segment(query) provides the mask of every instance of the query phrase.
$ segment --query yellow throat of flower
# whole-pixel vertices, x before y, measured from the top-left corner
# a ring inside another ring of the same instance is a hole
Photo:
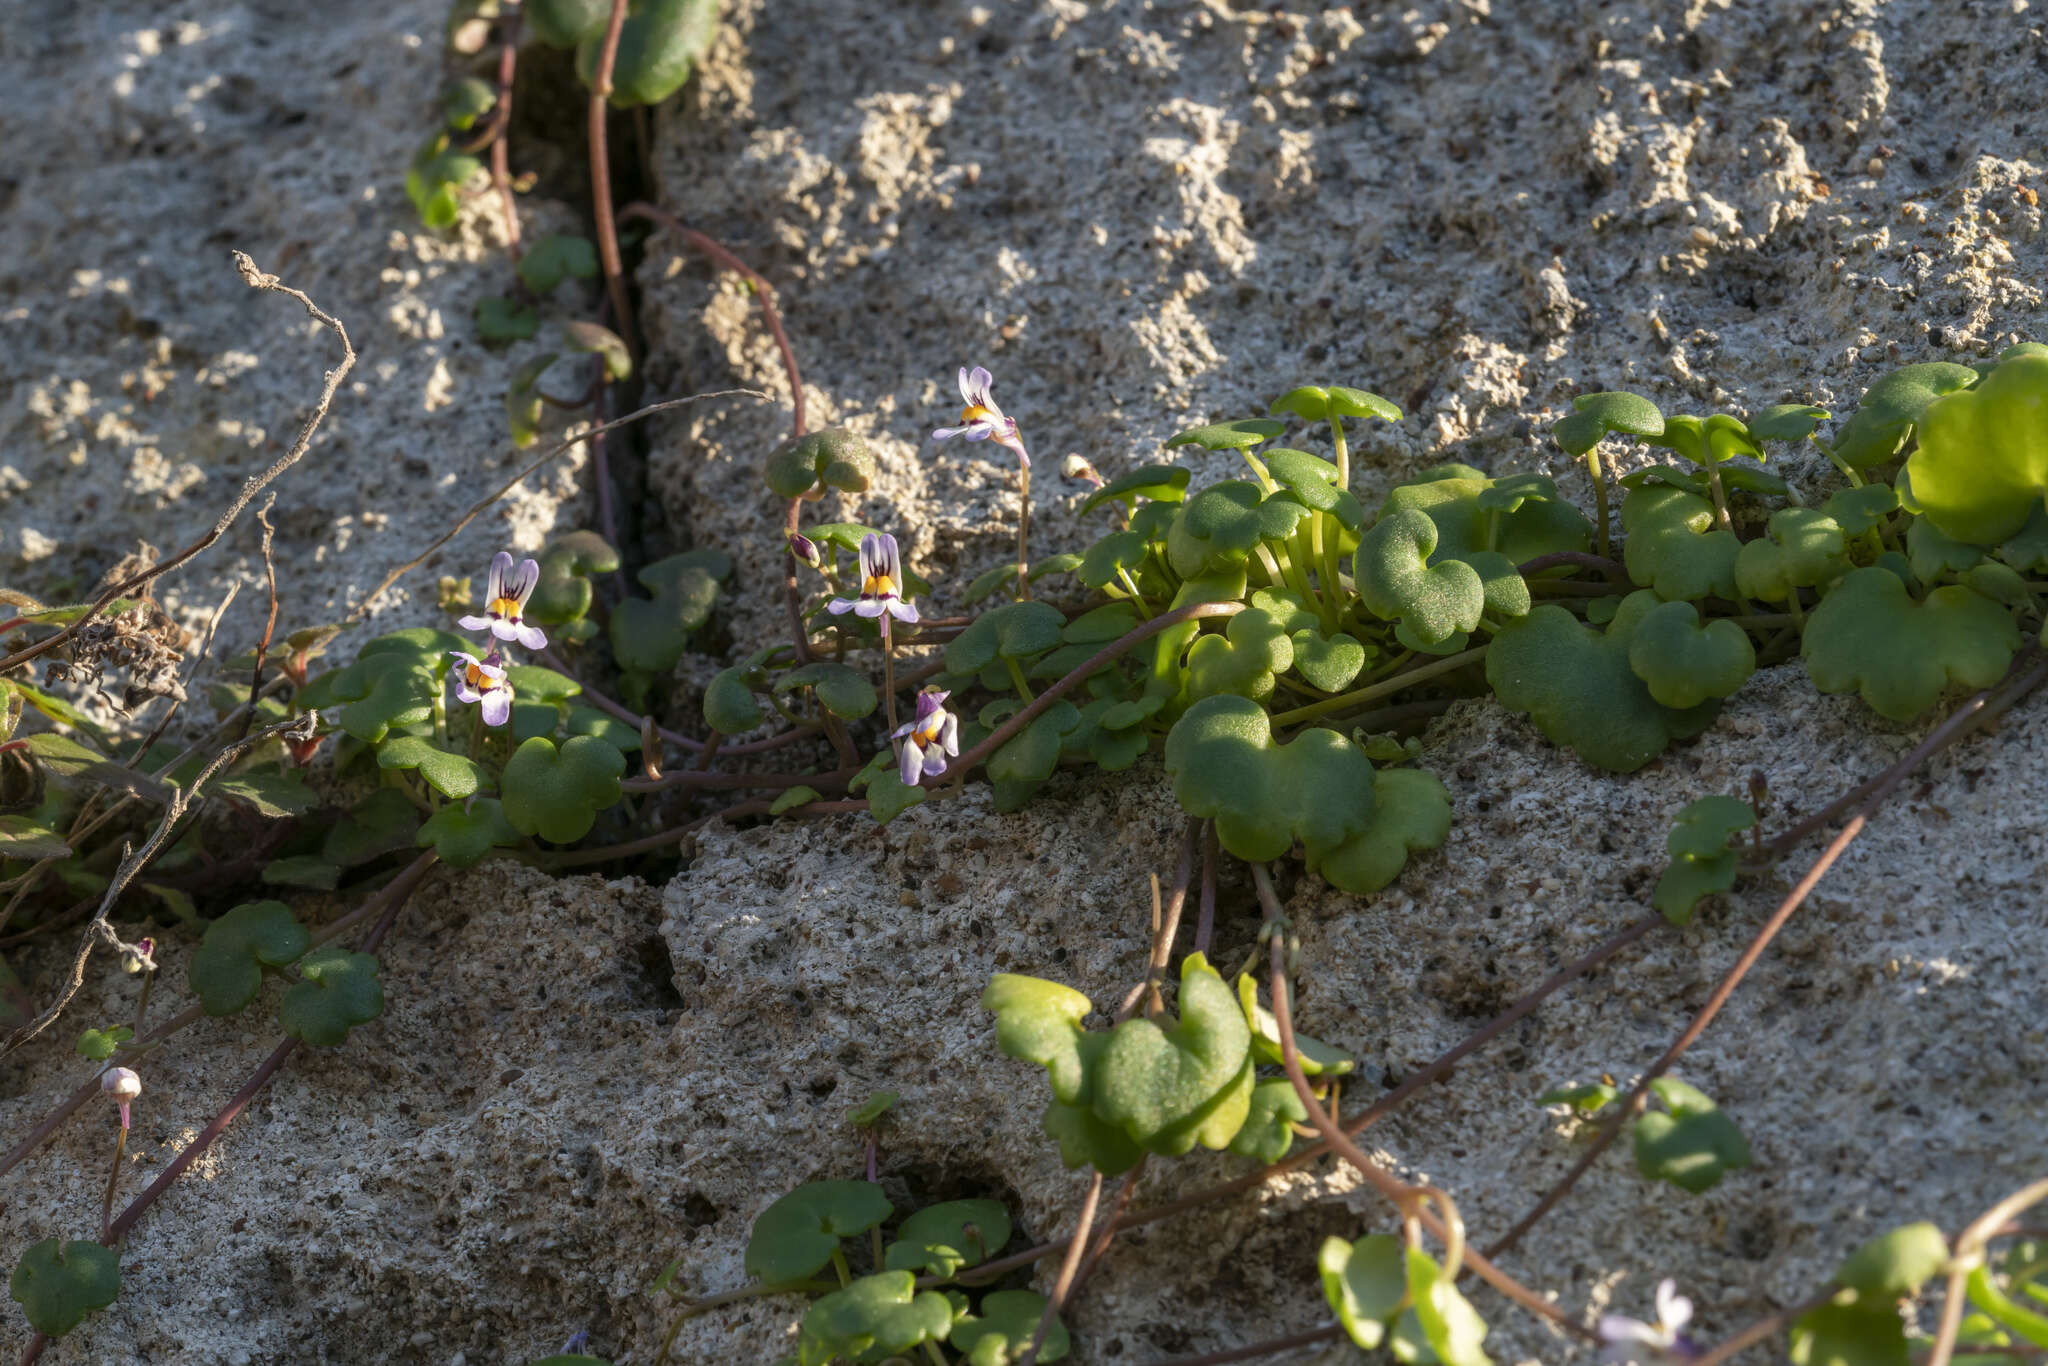
[[[863,584],[863,596],[876,597],[896,596],[896,590],[892,580],[887,574],[867,576]]]
[[[962,410],[960,421],[965,424],[983,421],[996,421],[996,415],[991,409],[978,405],[970,405]]]
[[[521,608],[518,600],[508,597],[501,597],[491,601],[488,610],[491,615],[501,618],[516,618],[520,616]]]

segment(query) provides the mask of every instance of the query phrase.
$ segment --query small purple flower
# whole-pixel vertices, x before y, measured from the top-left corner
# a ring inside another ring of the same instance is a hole
[[[515,571],[513,556],[502,550],[493,559],[488,575],[485,613],[459,617],[459,624],[466,630],[487,630],[500,641],[516,641],[530,650],[545,649],[547,642],[545,634],[537,628],[523,623],[522,613],[537,584],[540,570],[537,562],[530,558],[520,561]]]
[[[450,651],[451,655],[461,663],[456,675],[456,695],[461,702],[473,704],[480,703],[485,724],[494,727],[505,724],[509,719],[513,696],[513,689],[501,657],[495,650],[486,659],[480,660],[464,651]]]
[[[1693,1361],[1701,1355],[1701,1349],[1681,1333],[1693,1314],[1691,1300],[1677,1294],[1675,1281],[1667,1278],[1657,1288],[1655,1299],[1658,1317],[1654,1324],[1618,1315],[1603,1316],[1597,1332],[1605,1344],[1602,1353],[1603,1360],[1610,1363],[1636,1363],[1640,1366],[1655,1366]]]
[[[899,743],[900,777],[905,785],[916,786],[923,775],[937,777],[947,772],[947,759],[958,755],[958,718],[942,706],[950,693],[937,689],[925,689],[917,697],[915,719],[899,727],[891,737]]]
[[[946,440],[958,436],[972,441],[991,440],[1015,452],[1024,468],[1029,470],[1030,462],[1014,419],[1007,417],[995,403],[991,395],[992,377],[985,368],[977,366],[971,370],[963,366],[958,373],[959,386],[965,405],[960,418],[961,426],[933,430],[934,440]]]
[[[131,1069],[124,1067],[113,1067],[102,1074],[102,1090],[104,1095],[115,1101],[119,1109],[121,1126],[125,1131],[131,1123],[130,1103],[141,1094],[142,1084],[139,1075]]]
[[[856,599],[834,598],[827,603],[827,610],[836,616],[850,611],[865,618],[881,618],[884,614],[906,623],[915,623],[920,619],[916,607],[901,599],[901,588],[904,582],[898,545],[894,537],[886,533],[869,533],[862,537],[859,552],[859,563],[863,581],[860,598]]]

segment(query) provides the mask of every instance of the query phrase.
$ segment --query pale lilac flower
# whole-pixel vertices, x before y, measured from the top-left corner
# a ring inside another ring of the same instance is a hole
[[[972,441],[991,440],[1015,452],[1024,468],[1029,470],[1030,462],[1014,419],[1007,417],[995,403],[991,395],[992,377],[985,368],[976,366],[971,370],[963,366],[958,373],[959,388],[965,404],[957,427],[935,429],[932,435],[935,440],[945,440],[958,436]]]
[[[502,550],[494,557],[488,575],[485,613],[459,617],[459,624],[466,630],[487,630],[500,641],[516,641],[530,650],[545,649],[548,640],[542,631],[523,622],[522,613],[537,584],[540,570],[537,562],[530,558],[520,561],[515,570],[513,556]]]
[[[916,607],[900,598],[904,581],[898,544],[892,535],[885,533],[867,533],[862,539],[858,555],[863,586],[859,599],[833,598],[827,604],[827,610],[836,616],[850,611],[865,618],[882,618],[884,614],[906,623],[915,623],[920,619]]]
[[[947,771],[949,756],[958,756],[958,718],[942,706],[950,693],[936,689],[924,689],[917,697],[915,719],[899,727],[891,737],[899,743],[900,777],[905,785],[916,786],[923,776],[938,777]]]
[[[1605,1344],[1602,1354],[1603,1360],[1610,1363],[1636,1363],[1640,1366],[1662,1366],[1666,1363],[1682,1363],[1694,1360],[1701,1355],[1699,1347],[1684,1336],[1681,1331],[1693,1316],[1691,1300],[1677,1294],[1675,1281],[1667,1278],[1657,1288],[1655,1299],[1658,1317],[1654,1324],[1618,1315],[1603,1316],[1597,1332]]]
[[[482,718],[487,726],[502,726],[509,720],[513,696],[513,689],[501,657],[495,651],[483,661],[464,651],[450,651],[460,665],[456,673],[456,695],[462,703],[481,704]]]
[[[104,1095],[114,1100],[119,1108],[121,1127],[125,1130],[130,1127],[131,1119],[130,1104],[142,1092],[142,1085],[139,1075],[131,1069],[124,1067],[114,1067],[104,1072],[102,1076],[102,1090]]]

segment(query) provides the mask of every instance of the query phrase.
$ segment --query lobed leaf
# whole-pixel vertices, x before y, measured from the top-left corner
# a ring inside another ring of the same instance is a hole
[[[1935,704],[1948,687],[1988,688],[2002,676],[2020,642],[2019,632],[2007,610],[1965,585],[1937,588],[1915,603],[1898,576],[1881,567],[1852,570],[1807,618],[1803,651],[1814,686],[1824,694],[1857,690],[1871,708],[1892,721],[1910,721]]]
[[[622,752],[595,736],[582,735],[567,739],[559,748],[548,738],[537,737],[524,740],[506,764],[501,780],[503,818],[519,833],[561,844],[572,843],[590,832],[598,812],[618,802],[621,792],[619,778],[626,766]]]
[[[260,988],[264,968],[279,968],[296,960],[307,951],[311,935],[282,902],[270,900],[236,906],[209,924],[188,965],[188,984],[209,1016],[236,1014],[251,1002]]]
[[[303,980],[286,990],[280,1004],[280,1021],[286,1033],[314,1046],[335,1047],[344,1043],[351,1028],[378,1018],[385,1008],[378,961],[372,954],[353,952],[336,945],[326,945],[307,954],[298,965]]]
[[[842,1238],[858,1235],[878,1226],[894,1211],[878,1185],[863,1181],[834,1180],[804,1184],[773,1201],[754,1221],[743,1259],[747,1274],[770,1286],[805,1280],[827,1267]]]

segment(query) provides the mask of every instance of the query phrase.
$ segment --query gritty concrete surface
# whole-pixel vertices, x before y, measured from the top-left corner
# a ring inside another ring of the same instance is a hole
[[[292,5],[175,2],[77,6],[26,0],[12,5],[0,57],[0,125],[9,149],[0,197],[0,572],[9,586],[52,603],[77,599],[140,540],[168,553],[208,530],[244,482],[289,448],[341,349],[291,301],[243,287],[229,255],[239,249],[344,322],[361,357],[304,461],[276,483],[276,558],[285,630],[340,620],[390,568],[421,551],[471,504],[523,463],[504,436],[504,378],[546,338],[494,351],[476,339],[474,304],[512,285],[494,196],[474,195],[449,233],[422,230],[403,193],[409,159],[434,128],[445,5],[378,5],[327,23]],[[377,625],[439,624],[437,576],[478,577],[499,545],[534,547],[562,522],[579,523],[577,454],[535,477],[380,602]],[[208,556],[163,583],[164,603],[189,623],[204,620],[231,583],[260,584],[259,528],[252,510]],[[254,645],[267,603],[247,588],[221,628],[228,651]],[[529,201],[528,233],[571,223],[558,204]]]
[[[875,491],[822,509],[893,529],[949,598],[1015,537],[1014,462],[999,449],[925,441],[955,410],[952,369],[984,362],[1038,457],[1033,513],[1041,552],[1087,543],[1058,457],[1078,450],[1113,477],[1191,423],[1247,414],[1304,379],[1366,384],[1409,410],[1354,442],[1361,494],[1439,460],[1558,471],[1570,496],[1588,491],[1540,437],[1575,392],[1629,385],[1678,408],[1810,400],[1843,409],[1889,363],[1983,353],[2042,330],[2040,19],[2013,4],[1425,4],[1306,12],[1205,5],[739,3],[701,77],[657,123],[653,165],[664,200],[753,261],[781,297],[815,417],[863,431],[883,460]],[[1064,1228],[1082,1191],[1035,1130],[1043,1080],[998,1056],[977,998],[992,970],[1060,977],[1111,1008],[1143,956],[1144,874],[1169,868],[1181,821],[1149,761],[1120,778],[1057,779],[1028,811],[999,817],[974,793],[875,828],[863,818],[709,833],[666,890],[494,866],[423,891],[386,949],[389,1012],[339,1053],[299,1056],[124,1248],[128,1292],[46,1361],[527,1363],[587,1329],[590,1351],[646,1366],[671,1306],[646,1288],[672,1257],[686,1294],[733,1289],[750,1220],[792,1183],[861,1171],[845,1112],[878,1088],[903,1092],[880,1161],[894,1203],[987,1194],[1013,1203],[1023,1242]],[[487,199],[447,238],[419,232],[399,186],[440,78],[438,6],[404,3],[311,24],[287,7],[23,6],[4,43],[6,347],[0,349],[0,547],[9,581],[50,598],[89,583],[139,536],[167,546],[195,532],[296,424],[326,357],[287,304],[246,294],[225,264],[238,245],[350,322],[365,358],[322,443],[280,490],[280,587],[303,622],[342,612],[511,465],[497,404],[518,350],[486,354],[465,319],[506,278]],[[2039,1171],[2048,1053],[2040,1027],[2042,706],[1933,767],[1853,848],[1680,1070],[1738,1119],[1758,1161],[1701,1198],[1646,1185],[1616,1152],[1508,1263],[1575,1311],[1647,1314],[1656,1280],[1677,1275],[1710,1336],[1802,1296],[1863,1236],[1915,1217],[1953,1223]],[[1304,946],[1303,1027],[1360,1055],[1354,1101],[1416,1067],[1645,907],[1672,814],[1763,769],[1787,817],[1885,766],[1918,736],[1812,690],[1796,665],[1760,674],[1704,737],[1627,779],[1591,773],[1489,703],[1464,703],[1430,730],[1425,753],[1456,806],[1450,843],[1367,900],[1283,881]],[[1573,1159],[1583,1135],[1533,1102],[1547,1086],[1644,1068],[1700,1004],[1796,868],[1626,952],[1367,1136],[1393,1162],[1454,1192],[1477,1238],[1501,1230]],[[1325,1168],[1123,1239],[1071,1311],[1079,1363],[1150,1363],[1322,1324],[1315,1244],[1387,1223],[1355,1181]],[[778,629],[776,512],[754,473],[788,410],[718,400],[655,427],[637,515],[647,541],[725,545],[740,565],[722,624],[739,647]],[[641,274],[650,397],[784,381],[747,293],[652,240]],[[131,1190],[189,1139],[271,1046],[266,1007],[194,1029],[148,1065]],[[0,1249],[90,1229],[106,1154],[107,1116],[96,1108],[6,1180]],[[460,539],[380,620],[432,621],[432,578],[586,520],[568,464]],[[765,1361],[787,1349],[799,1303],[764,1299],[704,1316],[677,1339],[683,1362]],[[9,1061],[0,1132],[16,1135],[89,1071],[56,1040]],[[248,527],[166,592],[189,617],[254,566]],[[1497,1361],[1572,1360],[1570,1348],[1482,1292]],[[1244,1169],[1242,1159],[1205,1155],[1151,1165],[1141,1207]],[[1226,879],[1216,957],[1233,965],[1250,949],[1256,914],[1237,876]],[[94,977],[79,1017],[121,1019],[134,983]],[[574,218],[532,200],[529,232]],[[247,594],[229,631],[255,632]]]

